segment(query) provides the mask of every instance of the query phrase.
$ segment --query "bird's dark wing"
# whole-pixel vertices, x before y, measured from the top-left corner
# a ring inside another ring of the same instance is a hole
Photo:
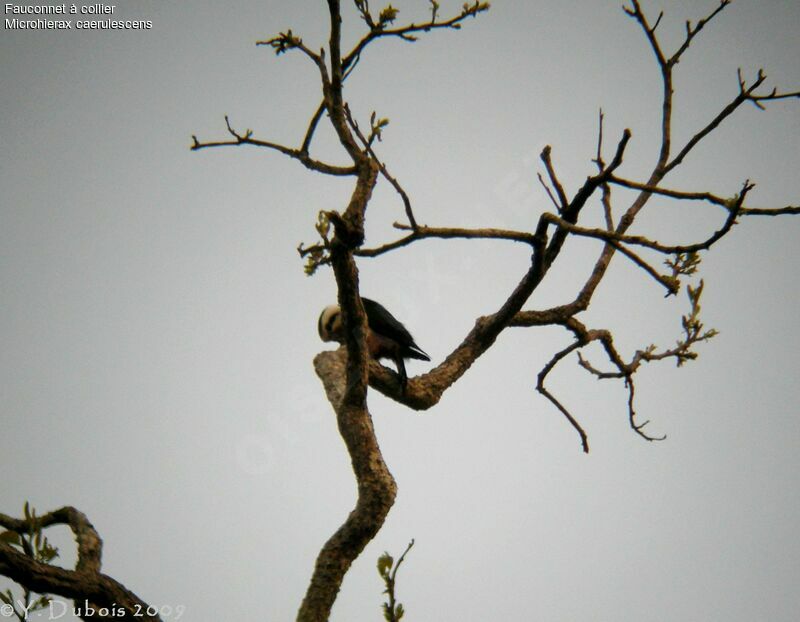
[[[362,302],[365,310],[370,328],[375,331],[385,336],[389,337],[402,344],[406,344],[413,343],[413,338],[406,328],[384,307],[378,303],[370,299],[362,298]]]
[[[408,330],[386,309],[378,303],[370,299],[362,297],[362,301],[370,329],[397,342],[403,349],[402,355],[406,358],[412,358],[429,361],[429,357],[415,342]]]

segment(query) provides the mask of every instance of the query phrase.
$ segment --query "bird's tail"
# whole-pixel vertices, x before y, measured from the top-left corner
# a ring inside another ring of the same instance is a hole
[[[426,361],[430,361],[431,360],[429,356],[415,344],[412,344],[407,350],[405,354],[406,358],[409,358]]]

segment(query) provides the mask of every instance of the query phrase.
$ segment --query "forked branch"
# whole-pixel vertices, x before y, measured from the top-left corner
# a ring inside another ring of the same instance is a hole
[[[311,135],[321,113],[320,111],[313,119],[303,143],[303,147],[296,149],[272,142],[253,138],[253,131],[248,129],[241,133],[231,126],[228,116],[224,116],[227,131],[233,138],[229,140],[205,142],[201,142],[193,134],[191,150],[195,151],[208,148],[237,146],[246,145],[265,148],[277,151],[300,162],[307,168],[316,172],[337,176],[348,176],[356,174],[356,168],[352,166],[336,166],[310,157],[307,151],[307,144],[311,139]]]
[[[84,514],[72,507],[67,506],[39,517],[35,516],[18,519],[0,513],[0,525],[10,532],[22,536],[33,530],[41,530],[54,525],[67,525],[73,531],[78,547],[78,557],[74,571],[39,561],[11,544],[13,538],[0,538],[0,573],[30,590],[43,594],[54,594],[78,601],[88,600],[95,608],[105,608],[115,613],[116,618],[141,620],[145,622],[160,622],[161,618],[145,602],[114,579],[100,572],[102,549],[102,542],[97,532]]]

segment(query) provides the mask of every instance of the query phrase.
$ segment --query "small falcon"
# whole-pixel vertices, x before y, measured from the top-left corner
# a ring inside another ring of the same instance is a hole
[[[366,315],[369,330],[367,340],[367,347],[372,358],[376,360],[383,358],[391,359],[396,365],[402,387],[405,388],[407,381],[404,359],[414,359],[430,361],[429,357],[415,342],[408,330],[386,309],[378,303],[367,298],[361,298]],[[344,337],[341,313],[339,305],[330,305],[323,310],[318,321],[318,331],[322,341],[344,343]]]

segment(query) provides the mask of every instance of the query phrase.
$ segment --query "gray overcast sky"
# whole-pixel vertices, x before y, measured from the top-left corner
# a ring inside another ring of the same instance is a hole
[[[306,278],[295,247],[313,241],[316,212],[344,207],[352,182],[317,176],[276,153],[251,149],[189,151],[192,133],[205,140],[225,138],[223,115],[262,138],[298,145],[320,93],[313,67],[299,55],[275,56],[253,44],[289,27],[315,49],[326,40],[327,11],[323,1],[141,1],[116,4],[114,18],[152,20],[146,31],[42,32],[3,29],[0,35],[0,389],[2,413],[0,511],[18,515],[26,498],[42,513],[68,503],[84,511],[105,539],[104,570],[157,607],[186,607],[185,620],[293,620],[319,548],[351,509],[356,494],[348,458],[312,367],[318,312],[336,296],[330,271]],[[642,370],[637,386],[638,415],[668,441],[648,444],[628,430],[623,387],[595,381],[568,359],[552,374],[550,385],[588,429],[592,452],[585,457],[569,424],[533,389],[537,371],[569,337],[559,330],[510,330],[433,411],[418,415],[371,394],[375,428],[400,492],[386,525],[346,578],[331,620],[379,620],[382,588],[374,560],[417,539],[400,576],[399,597],[414,622],[510,620],[794,621],[800,602],[798,359],[797,310],[800,219],[746,219],[705,258],[703,317],[721,336],[698,348],[701,358],[679,370],[670,362]],[[458,32],[432,33],[413,45],[392,40],[369,50],[347,85],[347,99],[364,124],[373,109],[391,119],[380,152],[413,198],[419,221],[433,225],[529,228],[549,202],[535,178],[540,150],[550,143],[558,172],[572,192],[593,169],[598,107],[604,109],[609,150],[627,126],[634,132],[622,174],[639,177],[655,163],[660,91],[658,71],[641,32],[616,1],[500,2]],[[362,265],[362,291],[394,310],[437,363],[461,340],[477,316],[495,310],[524,271],[528,252],[512,244],[427,242]],[[800,2],[737,0],[699,37],[677,69],[676,142],[685,141],[735,95],[737,66],[749,77],[764,66],[772,85],[795,90],[800,84]],[[746,106],[698,148],[667,185],[731,196],[751,178],[753,206],[797,205],[799,194],[800,106],[781,101],[764,112]],[[591,326],[612,328],[626,354],[653,342],[667,347],[679,336],[686,295],[665,301],[658,285],[619,259],[585,319]],[[655,201],[635,231],[668,242],[686,241],[693,227],[706,235],[722,223],[719,212]],[[572,296],[600,247],[576,241],[530,305],[539,309]],[[714,8],[714,1],[642,0],[649,15],[667,11],[658,30],[670,50],[681,39],[686,18],[696,20]],[[403,207],[387,187],[380,187],[370,208],[369,243],[390,240]],[[396,1],[402,21],[425,17],[426,1]],[[329,133],[317,145],[319,157],[345,162]],[[352,43],[360,25],[348,6],[344,33]],[[71,564],[70,538],[55,535]],[[458,10],[462,3],[441,1],[443,15]],[[412,361],[412,375],[428,368]]]

